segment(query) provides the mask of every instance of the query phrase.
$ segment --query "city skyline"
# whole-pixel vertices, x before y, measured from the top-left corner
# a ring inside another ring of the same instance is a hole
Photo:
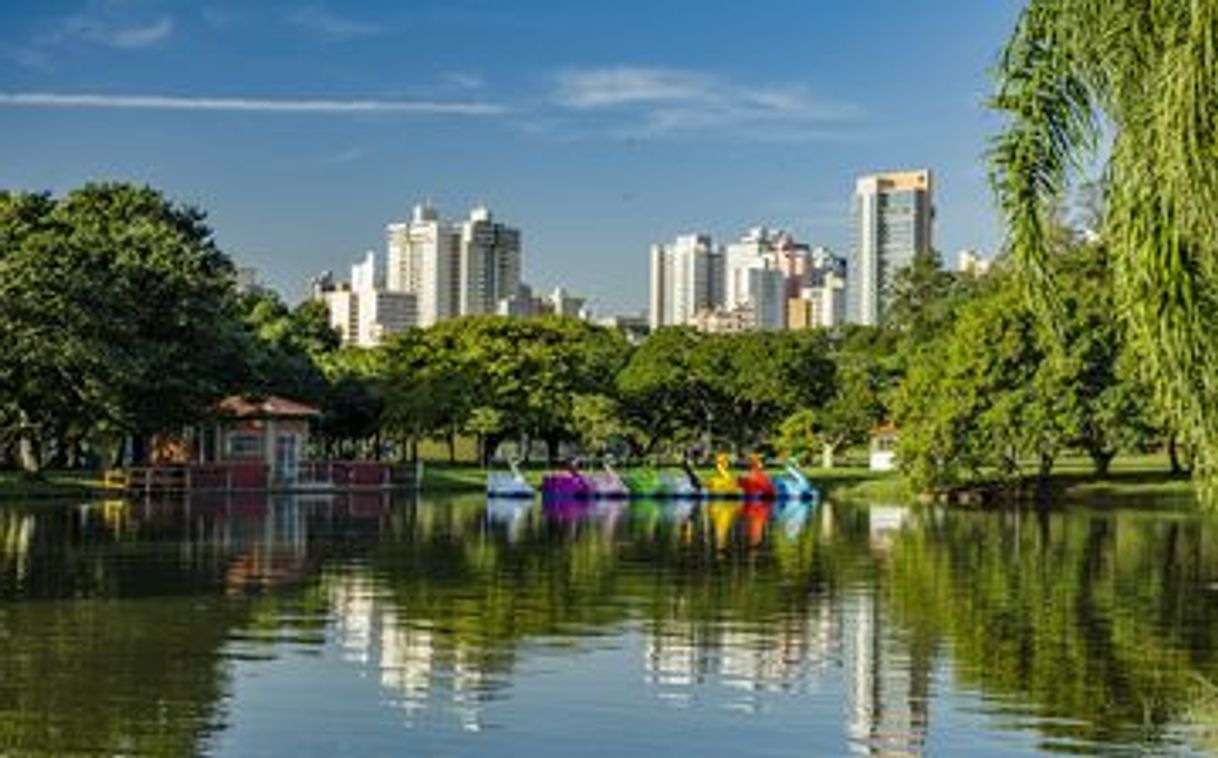
[[[307,5],[213,3],[191,8],[155,2],[113,3],[101,1],[3,9],[0,55],[10,64],[0,69],[0,187],[60,191],[96,178],[147,182],[207,211],[221,247],[293,300],[305,296],[309,277],[381,246],[384,222],[402,217],[416,197],[430,197],[443,208],[488,204],[529,234],[528,264],[521,276],[544,290],[560,284],[595,296],[597,312],[639,312],[647,307],[646,264],[637,251],[691,227],[725,238],[758,223],[791,230],[800,238],[843,252],[849,245],[849,192],[854,176],[904,165],[931,165],[938,175],[941,250],[994,249],[999,241],[982,159],[996,122],[983,105],[991,88],[986,75],[1018,6],[943,1],[914,8],[896,4],[881,15],[838,4],[775,3],[761,9],[698,5],[696,36],[683,33],[693,22],[690,5],[649,6],[644,25],[623,26],[624,10],[533,2],[504,13],[488,3]],[[757,40],[746,59],[728,54],[745,38]],[[894,55],[918,66],[893,66]]]

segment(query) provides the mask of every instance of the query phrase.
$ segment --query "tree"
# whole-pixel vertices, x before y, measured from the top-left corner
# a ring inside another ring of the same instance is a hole
[[[251,354],[251,380],[247,389],[254,394],[279,394],[306,402],[322,404],[328,390],[322,363],[339,348],[339,335],[329,324],[324,304],[316,301],[306,301],[294,309],[290,308],[273,292],[262,290],[241,296],[240,303],[243,320],[253,339]]]
[[[1055,325],[1060,317],[1060,286],[1053,273],[1052,214],[1103,145],[1104,211],[1102,233],[1110,251],[1116,299],[1138,361],[1143,362],[1173,422],[1198,447],[1203,496],[1212,503],[1218,495],[1218,331],[1218,213],[1218,165],[1214,160],[1218,143],[1218,1],[1162,2],[1155,0],[1029,0],[997,68],[998,89],[992,105],[1009,118],[990,155],[994,182],[1008,227],[1008,246],[1024,278],[1024,289],[1044,321]]]
[[[919,345],[930,341],[946,324],[950,324],[955,307],[961,299],[967,296],[972,288],[974,277],[944,270],[941,257],[937,251],[915,253],[910,264],[899,269],[893,277],[887,294],[890,304],[884,314],[884,325],[902,333],[906,344]]]
[[[248,341],[237,311],[231,261],[216,247],[201,211],[172,203],[152,188],[120,184],[90,184],[56,200],[44,195],[0,194],[0,365],[0,393],[18,427],[23,466],[38,466],[36,451],[50,439],[71,447],[87,430],[102,428],[140,440],[197,420],[220,397],[247,381]]]
[[[900,433],[898,457],[916,487],[954,484],[962,479],[985,479],[991,470],[1006,480],[1020,477],[1022,461],[1031,456],[1038,462],[1038,473],[1047,477],[1055,458],[1068,440],[1070,419],[1063,404],[1070,394],[1063,384],[1063,371],[1041,350],[1035,323],[1016,289],[992,280],[993,290],[963,306],[952,329],[925,352],[924,359],[913,366],[895,396],[895,414]]]
[[[833,393],[818,415],[817,423],[822,443],[822,463],[826,468],[834,466],[834,458],[849,446],[867,443],[871,429],[889,420],[888,397],[902,376],[902,349],[915,340],[929,339],[929,335],[919,336],[912,332],[897,332],[890,328],[852,327],[837,335],[831,355],[836,368]]]
[[[357,348],[347,348],[319,356],[320,368],[325,374],[320,403],[323,413],[319,429],[328,458],[346,442],[352,455],[360,455],[358,448],[363,441],[373,440],[373,456],[379,458],[383,415],[385,411],[384,384],[381,374],[381,356],[377,353]]]
[[[779,426],[776,441],[781,454],[805,461],[809,460],[816,452],[820,435],[816,413],[810,409],[805,408],[797,411],[783,420]]]
[[[690,443],[706,431],[708,424],[713,421],[713,391],[704,373],[696,370],[696,354],[705,337],[688,327],[665,327],[655,331],[631,356],[616,378],[616,390],[620,399],[622,415],[643,435],[642,454],[650,455],[663,445]]]

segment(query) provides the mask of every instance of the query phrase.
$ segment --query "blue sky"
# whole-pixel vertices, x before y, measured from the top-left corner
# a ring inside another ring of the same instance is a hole
[[[952,260],[960,247],[994,248],[1001,242],[982,156],[999,121],[984,109],[992,64],[1021,7],[1017,0],[750,0],[616,0],[612,2],[472,0],[316,3],[17,0],[0,4],[0,188],[62,191],[94,178],[145,181],[208,211],[219,242],[241,265],[254,265],[290,298],[300,297],[311,275],[328,268],[342,275],[364,249],[383,251],[383,226],[426,197],[454,217],[479,201],[524,231],[526,278],[542,288],[559,284],[591,297],[601,313],[641,310],[646,304],[646,251],[651,242],[702,229],[725,241],[758,224],[790,228],[802,239],[846,252],[849,198],[858,173],[928,166],[936,172],[936,245]]]

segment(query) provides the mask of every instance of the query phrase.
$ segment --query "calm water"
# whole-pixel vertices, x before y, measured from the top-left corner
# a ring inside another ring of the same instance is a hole
[[[1218,749],[1218,523],[1181,508],[992,514],[885,507],[685,507],[649,503],[559,510],[474,499],[412,503],[362,499],[0,506],[0,754],[426,755],[825,755],[846,754],[1197,753]]]

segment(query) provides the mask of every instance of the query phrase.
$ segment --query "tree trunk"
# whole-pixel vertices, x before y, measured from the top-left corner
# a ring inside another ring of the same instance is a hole
[[[1037,475],[1039,480],[1046,482],[1051,474],[1055,460],[1055,456],[1051,453],[1045,452],[1041,452],[1039,456]]]
[[[1116,454],[1116,450],[1107,450],[1102,449],[1092,449],[1088,451],[1093,464],[1095,474],[1102,479],[1107,479],[1109,476],[1111,463]]]
[[[547,436],[545,440],[547,451],[547,463],[552,466],[558,457],[560,441],[556,436]]]
[[[450,430],[446,435],[446,440],[448,451],[449,464],[456,464],[456,434]]]
[[[30,421],[29,416],[23,409],[18,409],[18,458],[22,470],[28,473],[35,474],[41,470],[39,450],[40,446],[36,437],[33,425]]]
[[[502,436],[496,433],[489,433],[482,436],[482,440],[479,447],[481,454],[482,465],[487,468],[492,464],[494,457],[502,440]]]
[[[833,469],[835,462],[835,446],[829,443],[825,443],[822,447],[822,467],[826,469]]]
[[[133,465],[145,465],[148,460],[148,439],[145,435],[137,433],[131,436],[131,456]]]
[[[66,440],[67,434],[63,428],[57,428],[53,434],[53,442],[54,444],[53,453],[50,457],[49,464],[52,469],[61,469],[68,468],[67,444]]]
[[[1168,437],[1168,452],[1170,463],[1170,471],[1171,475],[1176,477],[1184,475],[1185,471],[1180,459],[1177,434],[1173,433]]]

